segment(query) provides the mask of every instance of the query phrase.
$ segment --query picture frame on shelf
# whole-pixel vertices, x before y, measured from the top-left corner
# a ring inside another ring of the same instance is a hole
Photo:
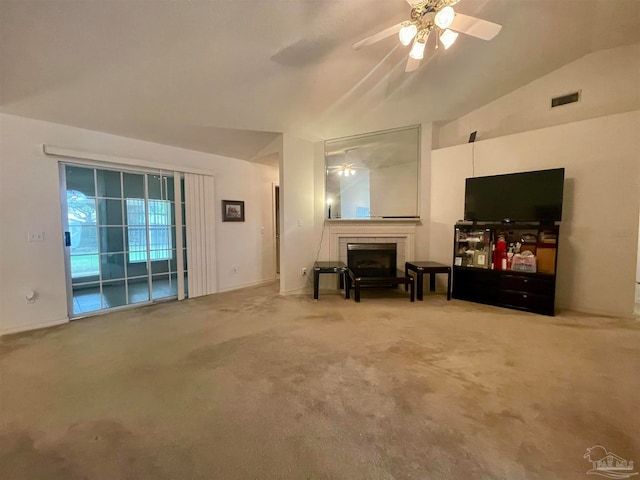
[[[222,216],[223,222],[245,222],[245,216],[244,201],[226,200],[222,200]]]
[[[476,250],[474,253],[474,261],[473,259],[474,266],[481,268],[488,268],[489,266],[489,261],[488,263],[489,256],[489,252],[485,251]]]

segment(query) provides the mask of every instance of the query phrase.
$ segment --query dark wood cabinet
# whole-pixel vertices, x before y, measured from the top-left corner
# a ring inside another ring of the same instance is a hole
[[[555,305],[555,287],[559,226],[555,224],[548,225],[511,223],[501,224],[462,223],[455,225],[452,297],[458,299],[522,310],[548,315],[554,315]]]
[[[453,281],[452,294],[453,298],[473,301],[481,303],[496,304],[498,296],[499,273],[492,270],[484,270],[474,269],[470,267],[460,267],[454,266],[453,273]]]

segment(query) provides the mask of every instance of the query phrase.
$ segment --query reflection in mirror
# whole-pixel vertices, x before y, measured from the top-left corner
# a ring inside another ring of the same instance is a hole
[[[325,141],[325,163],[326,167],[325,200],[331,205],[329,218],[356,219],[395,218],[412,218],[419,217],[418,203],[419,199],[420,126],[414,126]]]

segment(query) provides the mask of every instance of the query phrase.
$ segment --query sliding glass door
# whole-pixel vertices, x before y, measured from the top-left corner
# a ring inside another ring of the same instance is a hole
[[[178,296],[178,253],[184,256],[184,251],[176,252],[176,206],[173,176],[168,175],[114,170],[67,164],[62,166],[63,203],[66,213],[64,217],[70,317],[83,316],[92,312]]]

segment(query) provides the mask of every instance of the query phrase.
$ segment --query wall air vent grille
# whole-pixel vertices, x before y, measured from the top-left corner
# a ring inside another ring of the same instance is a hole
[[[581,93],[582,92],[578,91],[573,93],[553,98],[552,97],[551,104],[551,108],[552,108],[577,102],[580,100]]]

